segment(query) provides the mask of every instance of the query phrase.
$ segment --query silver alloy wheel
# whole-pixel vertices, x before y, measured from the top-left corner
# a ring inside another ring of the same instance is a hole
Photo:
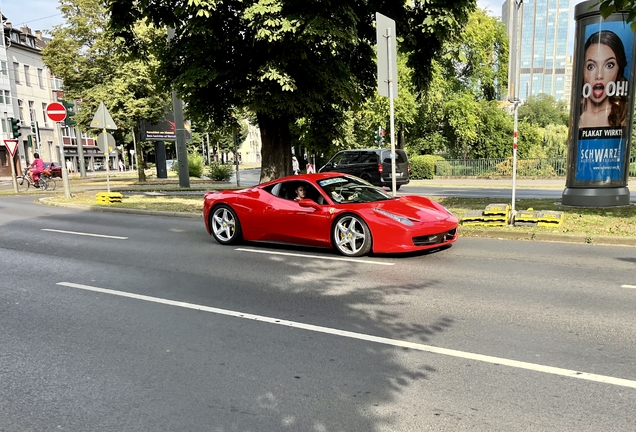
[[[237,221],[233,212],[228,207],[219,207],[213,212],[212,223],[212,230],[215,237],[219,242],[224,243],[232,242],[237,231],[236,226]]]
[[[333,237],[335,245],[339,252],[347,256],[359,256],[364,255],[370,251],[371,247],[371,237],[367,225],[359,218],[353,215],[347,215],[339,219],[334,226]]]

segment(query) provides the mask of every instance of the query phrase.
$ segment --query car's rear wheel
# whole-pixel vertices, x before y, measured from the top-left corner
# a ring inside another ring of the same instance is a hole
[[[359,217],[355,215],[343,215],[335,221],[333,228],[333,243],[338,252],[346,256],[356,257],[365,255],[370,252],[372,244],[372,239],[370,231],[367,224]]]
[[[239,220],[236,214],[232,208],[224,204],[223,204],[213,208],[210,218],[210,226],[211,232],[217,242],[224,244],[234,244],[238,242],[242,239],[242,234]]]

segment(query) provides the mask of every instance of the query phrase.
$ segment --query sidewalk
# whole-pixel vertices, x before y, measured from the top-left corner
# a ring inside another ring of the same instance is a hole
[[[406,186],[434,187],[495,188],[512,188],[512,179],[506,179],[453,178],[443,178],[442,177],[429,180],[413,180]],[[516,182],[516,188],[565,189],[565,178],[550,179],[518,179]],[[106,182],[106,177],[105,172],[91,173],[84,178],[72,176],[71,185],[81,183]],[[110,181],[116,183],[125,179],[136,178],[136,173],[128,172],[113,172],[110,176]],[[234,174],[231,181],[227,183],[222,183],[196,179],[191,179],[191,184],[200,187],[207,185],[212,185],[217,186],[220,184],[235,185]],[[147,185],[157,184],[174,183],[178,188],[178,179],[174,178],[164,179],[150,178]],[[0,177],[0,191],[7,191],[12,190],[11,177]],[[61,178],[56,180],[61,183]]]

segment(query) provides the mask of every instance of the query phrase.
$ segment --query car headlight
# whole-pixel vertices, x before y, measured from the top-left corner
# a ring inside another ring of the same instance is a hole
[[[378,208],[374,208],[375,211],[396,221],[408,226],[413,226],[413,224],[412,220],[406,217],[397,215],[394,214]]]

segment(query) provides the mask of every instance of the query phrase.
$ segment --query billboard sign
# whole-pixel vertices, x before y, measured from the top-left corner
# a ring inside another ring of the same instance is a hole
[[[631,116],[628,112],[630,88],[630,73],[634,34],[628,25],[622,21],[606,22],[600,21],[587,24],[584,28],[585,42],[580,60],[583,62],[579,117],[578,122],[578,144],[577,165],[575,180],[608,183],[623,180],[628,147],[628,121]]]
[[[604,20],[593,0],[578,4],[575,9],[576,33],[572,82],[571,119],[568,155],[568,173],[562,204],[588,206],[622,205],[629,202],[629,193],[627,186],[632,111],[634,100],[634,34],[622,13],[614,13]]]
[[[141,141],[176,141],[176,130],[174,118],[174,113],[171,111],[165,115],[164,119],[157,123],[149,123],[145,121],[141,121]],[[191,122],[188,120],[184,121],[186,141],[191,140]]]

